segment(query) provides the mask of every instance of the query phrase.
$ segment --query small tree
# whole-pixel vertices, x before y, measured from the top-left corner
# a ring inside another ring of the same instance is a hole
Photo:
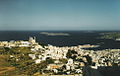
[[[74,59],[78,56],[74,55],[78,53],[74,50],[68,50],[67,54],[66,55],[67,58],[71,58]]]
[[[59,60],[61,62],[65,64],[69,61],[68,60],[63,58]]]
[[[48,57],[47,56],[46,61],[49,65],[50,64],[54,63],[54,60],[52,58]]]
[[[90,65],[92,65],[92,59],[89,55],[85,55],[87,56],[83,56],[87,59],[87,64]]]

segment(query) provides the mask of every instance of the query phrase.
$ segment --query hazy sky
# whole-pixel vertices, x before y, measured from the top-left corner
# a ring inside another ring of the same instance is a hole
[[[0,30],[120,30],[120,0],[0,0]]]

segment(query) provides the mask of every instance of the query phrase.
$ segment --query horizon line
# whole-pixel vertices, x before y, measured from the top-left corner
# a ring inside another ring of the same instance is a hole
[[[0,30],[1,31],[120,31],[120,30]]]

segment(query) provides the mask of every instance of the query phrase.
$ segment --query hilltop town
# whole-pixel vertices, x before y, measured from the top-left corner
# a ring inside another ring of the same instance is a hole
[[[83,48],[87,48],[100,47],[97,45],[81,45],[68,47],[68,46],[63,47],[59,47],[51,45],[45,46],[36,42],[36,38],[34,37],[30,37],[28,41],[1,41],[0,44],[0,57],[6,56],[8,58],[5,58],[7,66],[12,67],[14,67],[17,72],[13,73],[15,74],[22,75],[22,76],[26,75],[30,75],[37,76],[46,74],[47,75],[70,75],[87,76],[86,73],[88,73],[89,69],[97,69],[100,67],[119,67],[120,65],[120,49],[110,49],[94,51],[95,50],[86,50]],[[5,75],[7,71],[2,71],[4,72],[0,72],[0,75]],[[1,68],[3,66],[1,65],[0,65]],[[3,68],[5,68],[4,66]],[[11,74],[10,72],[9,74]]]

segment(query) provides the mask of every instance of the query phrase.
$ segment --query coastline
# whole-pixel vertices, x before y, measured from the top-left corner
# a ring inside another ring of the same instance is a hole
[[[82,76],[86,74],[84,71],[84,70],[88,72],[87,76],[91,73],[93,76],[100,72],[97,71],[100,70],[100,67],[109,67],[120,66],[120,60],[119,62],[120,56],[120,49],[110,49],[94,51],[95,50],[86,50],[83,48],[89,48],[100,47],[97,45],[92,45],[88,44],[86,45],[82,45],[67,47],[69,46],[59,47],[51,45],[45,46],[40,45],[37,41],[36,43],[36,37],[30,37],[28,41],[26,40],[27,41],[20,40],[22,41],[13,41],[7,42],[9,41],[4,41],[0,42],[1,49],[0,54],[3,55],[3,56],[7,54],[9,59],[7,63],[9,63],[16,68],[21,69],[25,68],[23,67],[19,67],[23,65],[23,64],[20,63],[26,63],[24,64],[27,68],[26,68],[28,72],[27,74],[29,75],[32,74],[32,75],[38,73],[38,71],[39,71],[39,74],[44,74],[51,75],[52,72],[52,75],[70,75],[75,74],[80,75]],[[92,73],[92,70],[89,74],[90,69],[85,68],[88,67],[94,70]],[[33,70],[28,69],[31,67],[35,67],[34,68]],[[38,70],[40,69],[44,70],[45,71],[40,71]],[[19,65],[15,65],[18,64],[19,62]],[[28,61],[27,62],[27,63],[24,62]],[[22,56],[22,60],[21,58]],[[38,69],[36,68],[40,68]],[[25,69],[24,71],[26,71]],[[35,70],[37,71],[34,71]]]

